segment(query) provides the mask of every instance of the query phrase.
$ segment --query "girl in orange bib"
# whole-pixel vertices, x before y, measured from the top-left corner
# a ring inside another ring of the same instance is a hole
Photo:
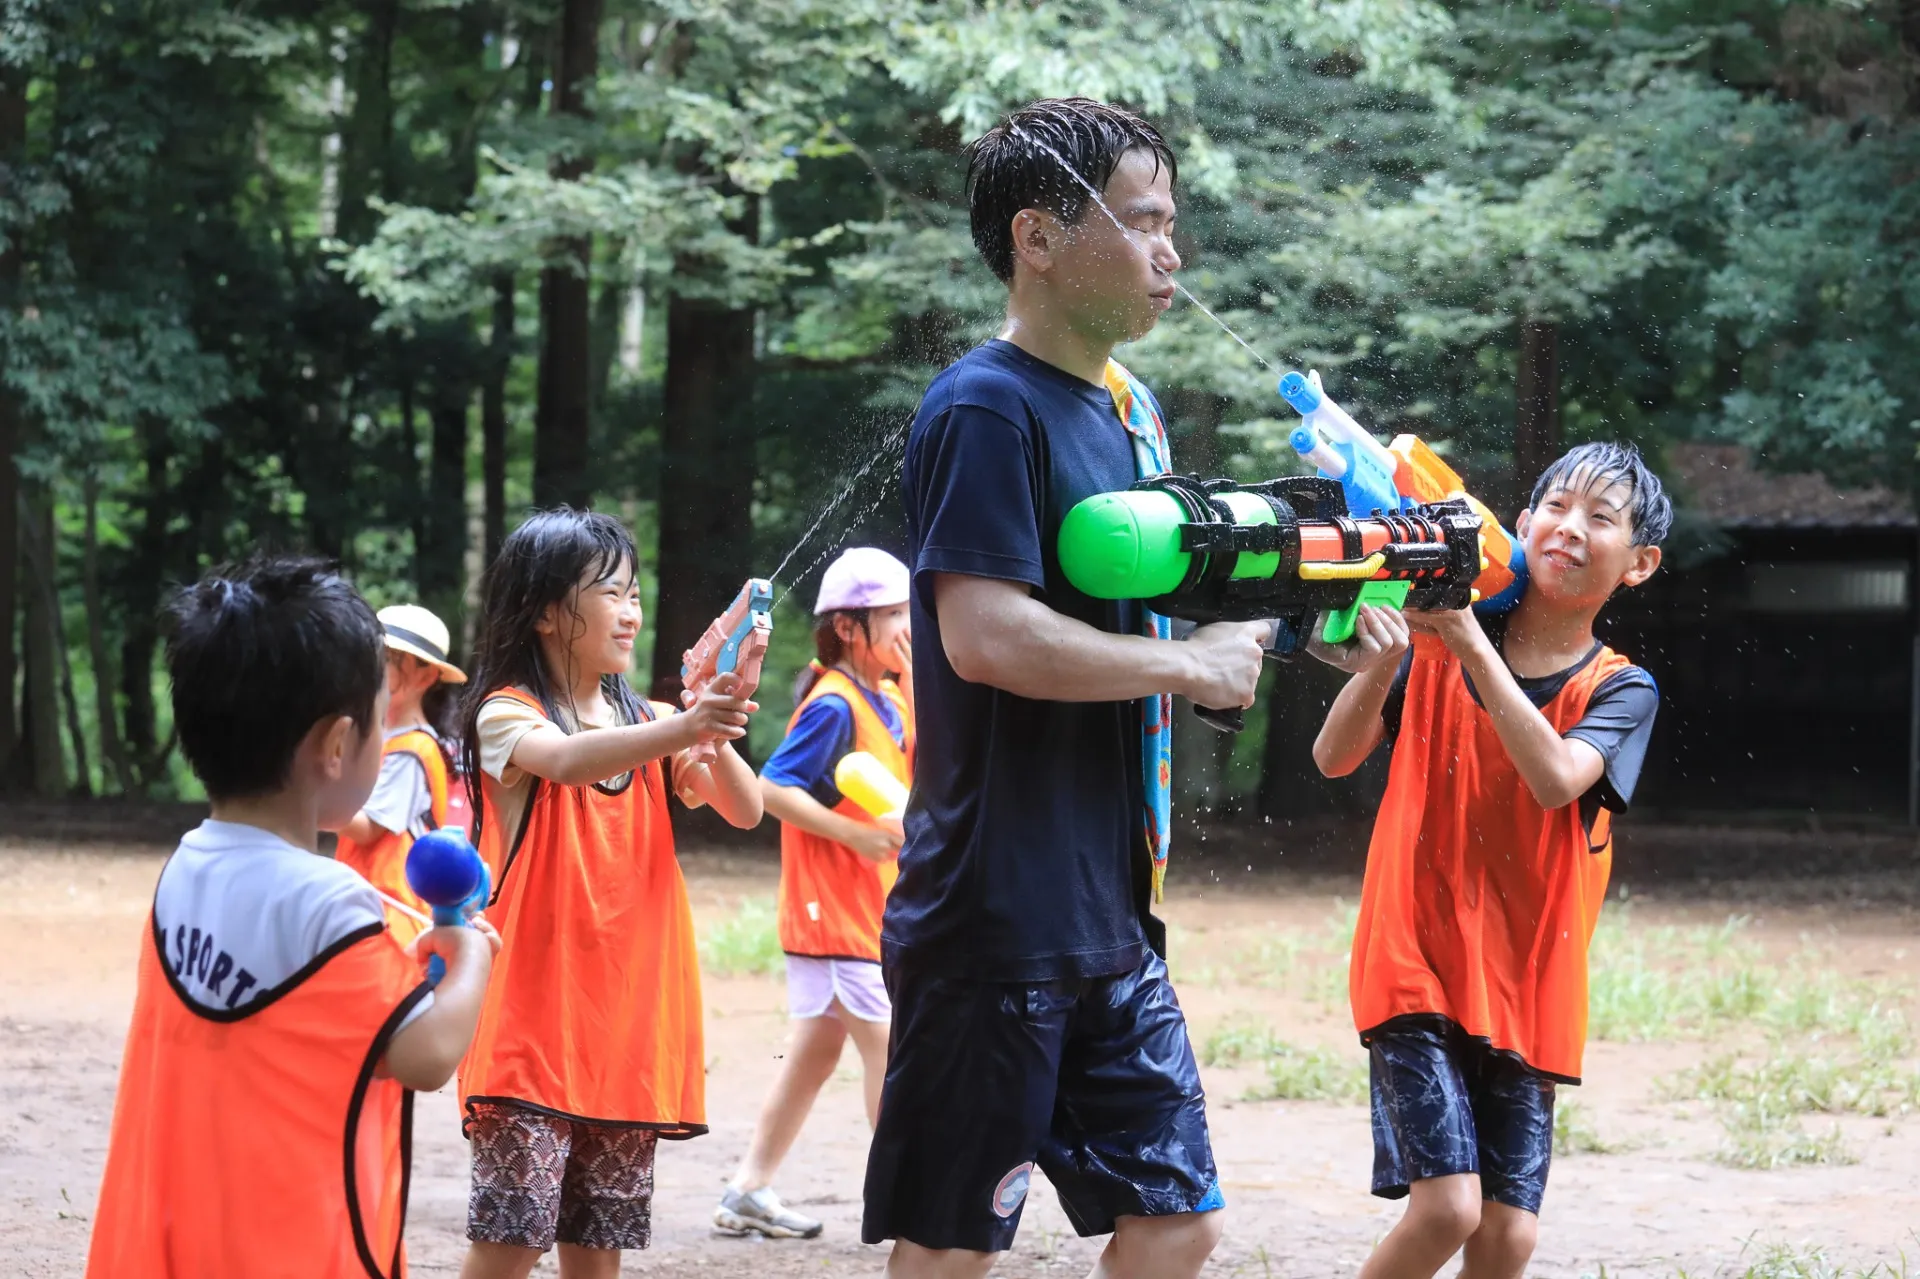
[[[736,696],[730,676],[682,709],[637,698],[625,678],[641,623],[635,547],[629,532],[609,517],[561,508],[537,514],[508,538],[486,576],[473,679],[463,711],[467,776],[482,778],[476,816],[496,891],[489,912],[503,936],[503,951],[459,1082],[473,1158],[466,1279],[528,1275],[544,1251],[559,1243],[561,1273],[570,1278],[618,1273],[619,1250],[648,1244],[655,1142],[705,1133],[701,997],[690,910],[669,824],[669,789],[744,828],[757,824],[762,810],[757,780],[728,743],[743,735],[753,704]],[[704,741],[721,747],[712,764],[689,764],[687,750]]]
[[[211,798],[211,818],[186,836],[160,873],[151,916],[140,942],[139,977],[86,1274],[92,1279],[397,1279],[407,1270],[402,1244],[412,1089],[437,1089],[450,1078],[475,1029],[496,939],[488,927],[432,929],[406,950],[388,932],[376,891],[350,869],[316,853],[318,833],[347,821],[366,801],[381,760],[379,726],[387,702],[379,627],[370,608],[326,564],[269,558],[210,577],[177,598],[167,656],[179,744]],[[421,964],[427,951],[445,958],[446,975],[431,990]]]
[[[1314,748],[1316,762],[1329,777],[1349,774],[1383,739],[1393,739],[1391,768],[1369,851],[1351,959],[1350,990],[1355,1025],[1370,1053],[1375,1195],[1409,1200],[1407,1211],[1361,1268],[1360,1279],[1430,1279],[1458,1251],[1475,1279],[1518,1279],[1533,1252],[1550,1163],[1556,1087],[1580,1081],[1587,1016],[1587,950],[1607,888],[1612,817],[1631,800],[1659,698],[1651,676],[1594,638],[1594,619],[1616,589],[1639,585],[1656,571],[1672,510],[1659,481],[1630,447],[1589,443],[1573,450],[1542,474],[1518,523],[1531,578],[1514,612],[1483,626],[1470,610],[1386,618],[1404,649],[1410,628],[1421,633],[1409,660],[1352,678],[1336,700]]]
[[[862,547],[847,551],[826,570],[815,612],[817,661],[801,673],[787,735],[759,779],[766,808],[782,821],[782,862],[778,914],[779,939],[786,958],[792,1037],[748,1150],[714,1213],[715,1226],[728,1233],[810,1238],[819,1235],[822,1223],[784,1206],[769,1185],[850,1037],[861,1054],[869,1122],[877,1118],[891,1012],[880,966],[880,932],[885,899],[895,879],[902,834],[898,814],[871,815],[838,790],[835,769],[851,751],[870,755],[904,787],[910,782],[914,743],[907,567],[886,551]]]

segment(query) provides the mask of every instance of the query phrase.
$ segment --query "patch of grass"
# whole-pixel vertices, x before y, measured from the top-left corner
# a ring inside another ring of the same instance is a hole
[[[1750,1238],[1742,1250],[1737,1269],[1723,1268],[1716,1270],[1710,1279],[1907,1279],[1910,1271],[1903,1253],[1894,1262],[1874,1262],[1863,1268],[1833,1261],[1817,1246],[1778,1243],[1758,1244]],[[1695,1279],[1686,1270],[1677,1271],[1675,1279]]]
[[[1281,1045],[1272,1029],[1264,1024],[1241,1020],[1231,1020],[1218,1028],[1205,1039],[1200,1052],[1202,1064],[1210,1066],[1229,1066],[1265,1059]]]
[[[1800,1052],[1779,1052],[1754,1065],[1734,1055],[1722,1055],[1681,1073],[1669,1089],[1670,1094],[1744,1105],[1758,1105],[1779,1113],[1853,1113],[1876,1116],[1904,1113],[1920,1107],[1920,1071],[1869,1053],[1846,1057]]]
[[[1266,1082],[1249,1091],[1249,1099],[1307,1100],[1360,1104],[1368,1099],[1368,1072],[1365,1059],[1351,1053],[1340,1053],[1321,1048],[1302,1048],[1276,1041],[1266,1059]]]
[[[770,899],[754,897],[742,900],[733,915],[701,933],[698,938],[698,953],[703,972],[710,976],[778,975],[784,968],[784,956],[778,940],[775,907]]]
[[[1204,1065],[1215,1066],[1254,1064],[1265,1066],[1266,1079],[1246,1092],[1246,1100],[1318,1100],[1354,1103],[1365,1102],[1368,1094],[1368,1074],[1365,1056],[1319,1048],[1304,1048],[1289,1044],[1264,1023],[1232,1019],[1207,1036],[1199,1052]]]
[[[1760,1101],[1736,1103],[1723,1108],[1720,1115],[1726,1137],[1715,1158],[1730,1167],[1763,1170],[1810,1164],[1849,1164],[1857,1161],[1846,1146],[1837,1124],[1820,1133],[1808,1133],[1796,1113]]]
[[[1603,1140],[1586,1116],[1584,1109],[1579,1103],[1568,1100],[1559,1100],[1554,1109],[1553,1154],[1558,1156],[1611,1153],[1617,1149],[1616,1145]]]

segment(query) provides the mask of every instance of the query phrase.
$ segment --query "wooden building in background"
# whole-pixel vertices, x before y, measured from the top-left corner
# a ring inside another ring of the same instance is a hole
[[[1915,617],[1916,519],[1911,497],[1887,489],[1839,490],[1819,476],[1766,474],[1738,447],[1687,445],[1668,450],[1662,470],[1683,512],[1662,573],[1609,605],[1599,628],[1604,639],[1652,671],[1662,690],[1662,706],[1636,805],[1639,813],[1666,818],[1747,814],[1913,822],[1920,817],[1920,618]]]

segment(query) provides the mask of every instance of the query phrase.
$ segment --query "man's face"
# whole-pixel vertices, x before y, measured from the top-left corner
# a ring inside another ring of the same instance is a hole
[[[1182,265],[1171,240],[1176,216],[1169,172],[1149,150],[1137,149],[1127,152],[1116,167],[1103,194],[1108,214],[1090,199],[1077,224],[1065,227],[1049,217],[1047,251],[1038,269],[1077,328],[1106,340],[1125,342],[1145,336],[1171,304],[1174,292],[1173,273]]]

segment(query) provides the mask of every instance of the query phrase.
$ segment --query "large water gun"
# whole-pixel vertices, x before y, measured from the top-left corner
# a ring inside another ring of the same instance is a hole
[[[1341,484],[1327,477],[1287,477],[1251,484],[1167,474],[1142,480],[1128,490],[1092,496],[1075,506],[1063,520],[1058,545],[1061,569],[1075,587],[1094,598],[1143,600],[1157,613],[1191,623],[1273,620],[1269,654],[1284,660],[1296,654],[1315,634],[1331,645],[1351,639],[1361,605],[1430,609],[1463,609],[1476,600],[1475,580],[1483,574],[1480,546],[1482,517],[1460,498],[1352,519]],[[1204,719],[1222,729],[1238,730],[1240,711],[1199,708]]]
[[[410,888],[431,907],[432,922],[436,927],[462,925],[484,908],[491,894],[491,876],[483,859],[461,831],[455,828],[443,827],[416,838],[407,855],[405,871]],[[437,985],[444,975],[445,964],[439,955],[434,955],[429,962],[428,982]]]
[[[1322,477],[1340,482],[1349,511],[1356,514],[1395,513],[1437,502],[1464,500],[1482,520],[1478,611],[1496,613],[1511,610],[1525,589],[1526,567],[1522,546],[1485,505],[1466,491],[1461,477],[1419,437],[1403,433],[1385,448],[1323,391],[1317,372],[1290,372],[1279,381],[1279,395],[1304,418],[1289,438],[1300,458],[1315,466]]]
[[[688,695],[699,696],[721,675],[734,674],[740,679],[736,695],[747,699],[757,689],[763,662],[771,640],[773,595],[771,581],[755,578],[748,580],[727,610],[712,622],[698,642],[683,654],[682,683]],[[708,763],[718,756],[714,743],[699,743],[688,752],[692,763]]]

